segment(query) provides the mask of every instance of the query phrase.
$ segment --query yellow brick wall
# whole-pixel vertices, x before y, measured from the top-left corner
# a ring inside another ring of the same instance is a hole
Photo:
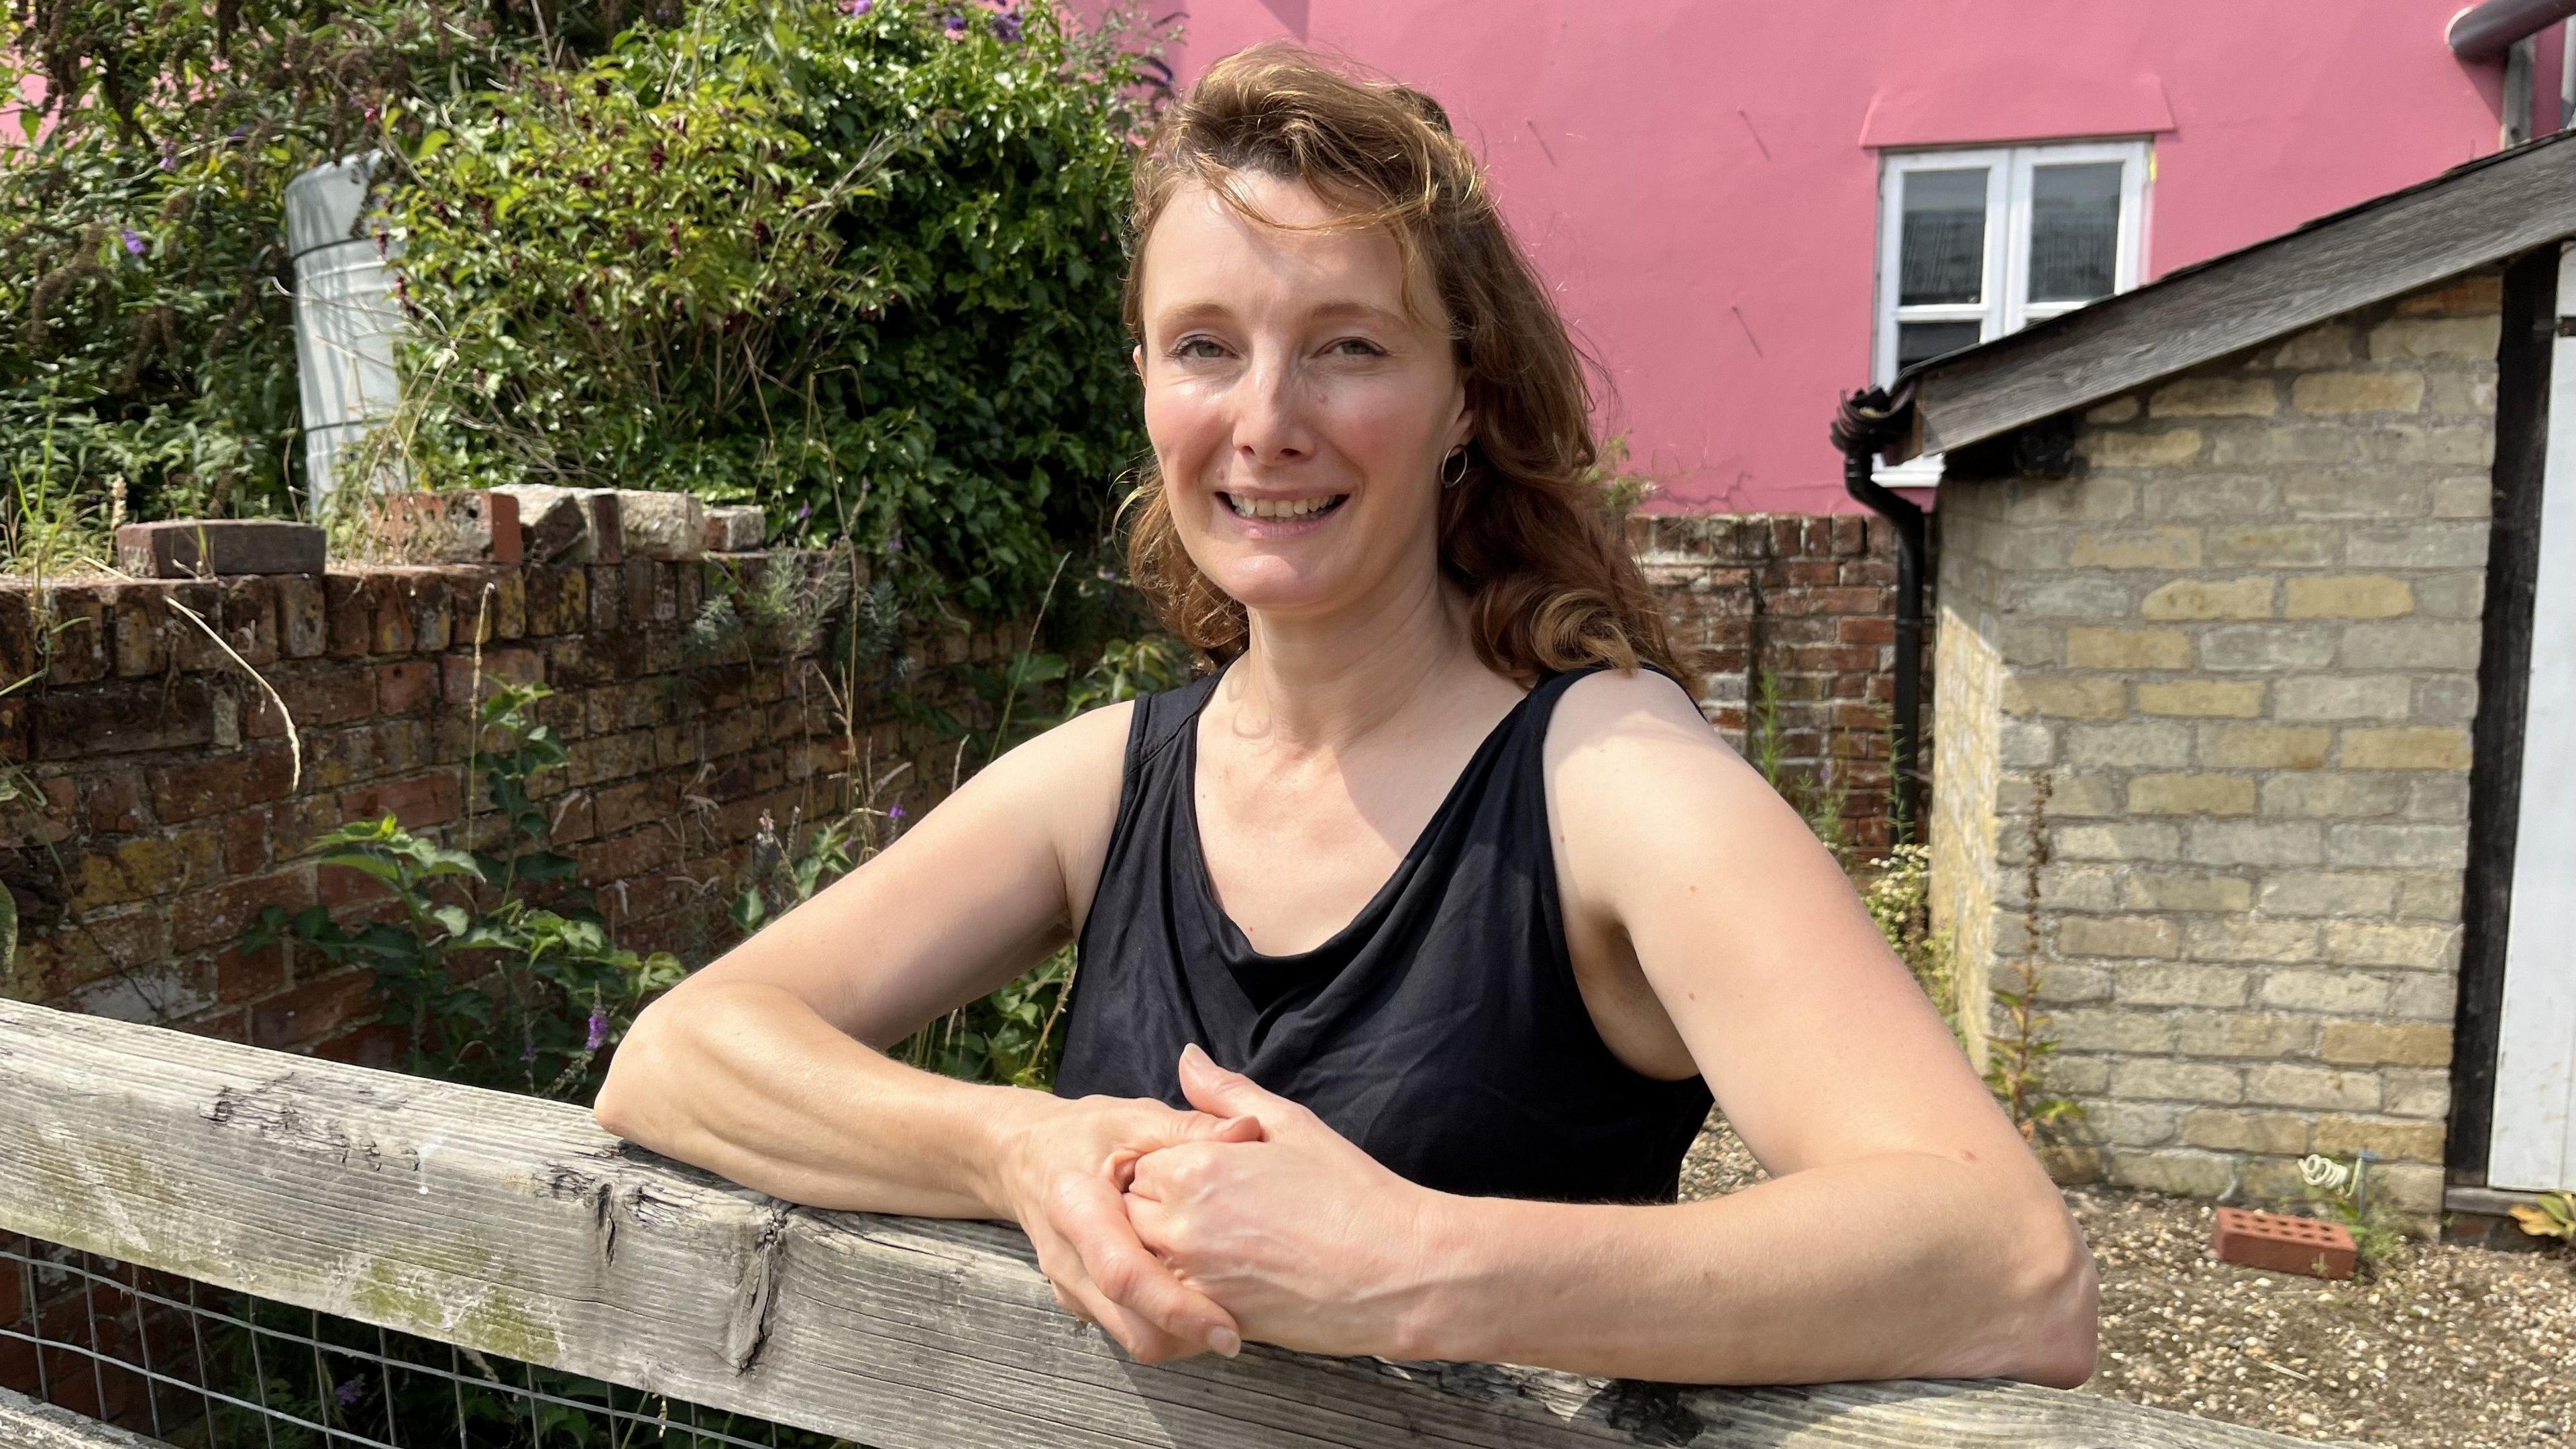
[[[2008,980],[2026,963],[2042,972],[2052,1083],[2086,1109],[2056,1159],[2062,1170],[2173,1192],[2296,1197],[2295,1158],[2307,1152],[2378,1151],[2394,1199],[2422,1212],[2439,1207],[2486,538],[2499,315],[2498,276],[2484,272],[2333,321],[2092,408],[2079,424],[2074,477],[1945,482],[1939,502],[1941,631],[1933,818],[1935,897],[1968,981]],[[2025,886],[2034,849],[2044,855],[2035,903]]]

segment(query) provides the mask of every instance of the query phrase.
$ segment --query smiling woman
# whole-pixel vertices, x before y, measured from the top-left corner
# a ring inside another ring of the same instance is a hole
[[[1010,1219],[1027,1230],[1063,1304],[1152,1361],[1259,1340],[1328,1353],[1501,1361],[1701,1383],[1992,1375],[2079,1382],[2094,1356],[2094,1277],[2071,1218],[1821,846],[1691,706],[1647,595],[1585,475],[1595,456],[1579,357],[1435,103],[1281,47],[1221,61],[1164,119],[1140,169],[1127,307],[1154,460],[1133,504],[1135,574],[1174,627],[1220,668],[1183,689],[1086,714],[995,762],[884,853],[669,994],[637,1020],[596,1105],[609,1129],[772,1194],[819,1206]],[[882,1049],[1072,938],[1082,945],[1056,1096],[941,1080],[888,1061]],[[1774,1178],[1725,1200],[1673,1203],[1677,1164],[1714,1096]]]

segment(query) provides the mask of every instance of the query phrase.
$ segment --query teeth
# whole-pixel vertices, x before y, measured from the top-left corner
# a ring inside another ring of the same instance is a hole
[[[1337,502],[1338,494],[1297,499],[1253,499],[1228,493],[1227,500],[1238,517],[1295,519],[1309,516]]]

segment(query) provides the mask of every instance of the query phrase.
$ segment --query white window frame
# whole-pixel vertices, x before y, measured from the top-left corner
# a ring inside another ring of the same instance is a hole
[[[2116,162],[2122,164],[2121,205],[2112,293],[2134,289],[2142,269],[2152,156],[2147,139],[2128,139],[2034,144],[2008,147],[1922,149],[1882,152],[1872,374],[1885,387],[1895,377],[1900,322],[1973,321],[1981,323],[1981,342],[2087,304],[2069,301],[2028,302],[2033,171],[2039,166]],[[1983,165],[1989,172],[1983,277],[1979,303],[1898,305],[1899,252],[1902,236],[1901,184],[1909,172],[1959,169]],[[1919,487],[1938,485],[1942,457],[1929,454],[1875,472],[1881,485]]]

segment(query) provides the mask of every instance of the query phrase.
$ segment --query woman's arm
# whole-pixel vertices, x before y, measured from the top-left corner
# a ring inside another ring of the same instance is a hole
[[[1176,1281],[1136,1240],[1118,1200],[1126,1166],[1137,1153],[1244,1129],[1154,1103],[1100,1098],[1070,1103],[1039,1092],[958,1082],[891,1061],[882,1051],[948,1010],[997,989],[1065,940],[1074,909],[1069,880],[1090,888],[1115,814],[1129,706],[1085,716],[993,762],[885,851],[648,1006],[622,1041],[593,1110],[606,1130],[761,1191],[816,1207],[1019,1221],[1067,1307],[1101,1323],[1141,1358],[1236,1347],[1231,1315]]]
[[[1733,1123],[1776,1180],[1719,1200],[1671,1206],[1589,1206],[1463,1198],[1421,1191],[1385,1172],[1302,1110],[1209,1065],[1184,1073],[1201,1110],[1258,1117],[1266,1142],[1173,1148],[1140,1163],[1128,1205],[1143,1239],[1262,1338],[1329,1352],[1526,1363],[1606,1375],[1698,1382],[1790,1382],[1889,1377],[2008,1376],[2071,1385],[2090,1374],[2095,1340],[2092,1266],[2059,1196],[1876,931],[1834,862],[1772,791],[1706,727],[1677,688],[1656,677],[1602,675],[1569,690],[1550,735],[1551,798],[1569,932],[1606,930],[1632,958]]]

